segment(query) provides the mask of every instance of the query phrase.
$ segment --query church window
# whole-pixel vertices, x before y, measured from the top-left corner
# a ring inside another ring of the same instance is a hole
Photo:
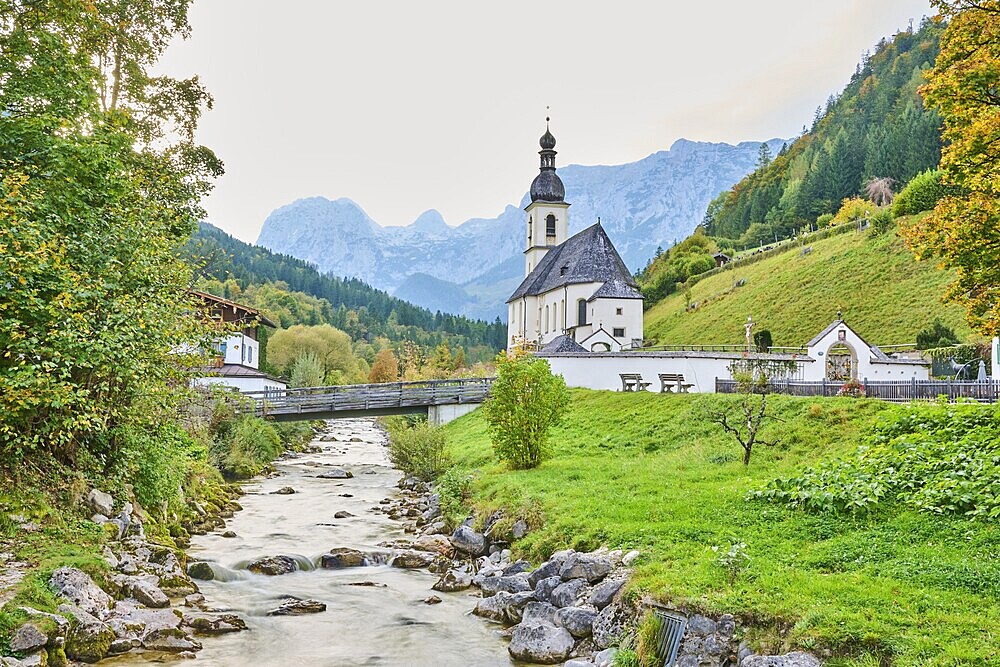
[[[625,329],[623,328],[614,328],[613,331],[613,336],[616,338],[624,338],[625,336]]]
[[[527,238],[529,247],[532,243],[532,220],[533,219],[529,218],[528,225],[527,234]]]
[[[547,333],[549,330],[549,308],[547,305],[545,308],[545,332]]]
[[[619,316],[623,315],[623,308],[616,308],[616,315],[620,315]]]
[[[553,305],[552,314],[552,330],[556,332],[557,328],[558,304]]]
[[[546,218],[546,236],[556,236],[556,219],[553,214],[549,214]]]
[[[577,303],[578,311],[578,325],[582,326],[587,324],[587,304],[585,299],[579,299]]]

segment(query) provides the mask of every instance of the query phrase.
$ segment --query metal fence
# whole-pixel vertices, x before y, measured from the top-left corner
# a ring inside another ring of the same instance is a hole
[[[908,402],[914,400],[936,400],[943,397],[950,401],[963,400],[972,400],[987,403],[996,403],[1000,390],[1000,380],[958,382],[947,380],[912,380],[874,381],[862,380],[860,389],[866,397],[896,402]],[[776,393],[798,396],[823,396],[854,395],[852,390],[841,381],[790,381],[776,380],[769,383],[769,391]],[[716,379],[715,388],[717,393],[737,393],[737,383],[731,379]]]

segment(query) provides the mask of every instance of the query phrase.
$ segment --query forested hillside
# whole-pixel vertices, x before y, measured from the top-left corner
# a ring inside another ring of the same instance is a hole
[[[185,250],[202,281],[214,281],[213,289],[225,297],[244,300],[272,316],[283,327],[299,324],[329,324],[348,333],[352,339],[370,341],[381,336],[393,342],[408,341],[430,349],[446,341],[453,347],[463,347],[471,360],[491,358],[494,353],[505,345],[506,328],[499,320],[489,323],[421,308],[376,289],[357,279],[335,277],[321,274],[308,262],[245,243],[208,224],[202,223]]]
[[[917,32],[905,31],[879,43],[874,53],[861,61],[846,88],[837,96],[830,96],[825,109],[818,109],[811,128],[771,160],[765,155],[755,171],[713,201],[704,219],[707,234],[734,240],[737,246],[767,243],[790,234],[824,214],[837,212],[843,199],[859,195],[870,180],[889,178],[897,190],[919,173],[937,166],[941,155],[940,118],[936,112],[926,109],[917,91],[937,56],[943,24],[925,19]]]

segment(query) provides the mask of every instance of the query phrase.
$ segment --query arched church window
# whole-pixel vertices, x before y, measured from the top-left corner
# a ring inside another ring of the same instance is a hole
[[[582,326],[587,324],[587,304],[585,299],[579,299],[577,303],[578,311],[578,325]]]
[[[547,333],[549,330],[549,306],[545,306],[545,332]]]
[[[553,214],[549,214],[546,218],[546,236],[556,236],[556,219]]]
[[[527,231],[527,237],[528,245],[530,246],[532,242],[532,220],[529,216]]]

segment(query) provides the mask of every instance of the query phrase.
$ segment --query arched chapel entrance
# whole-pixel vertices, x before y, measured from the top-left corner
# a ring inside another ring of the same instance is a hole
[[[837,342],[828,349],[826,356],[826,380],[844,382],[857,378],[857,355],[851,346],[843,342]]]

